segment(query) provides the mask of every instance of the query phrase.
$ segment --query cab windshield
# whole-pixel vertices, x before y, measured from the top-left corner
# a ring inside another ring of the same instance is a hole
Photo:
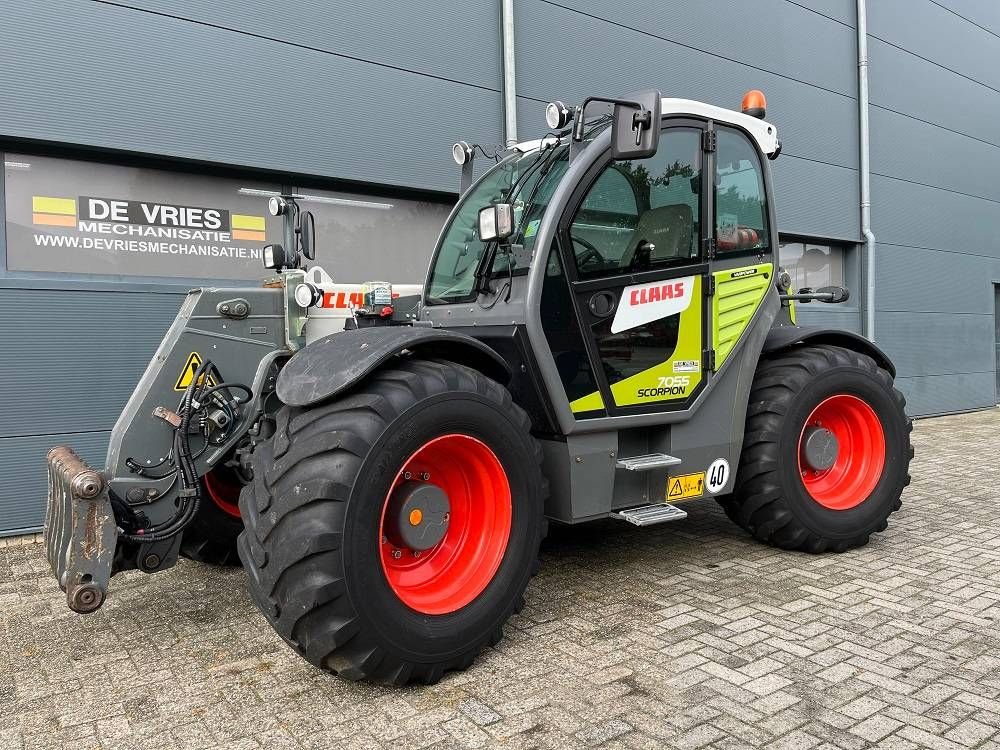
[[[559,144],[553,140],[544,147],[528,153],[517,152],[500,162],[466,193],[440,241],[428,279],[426,300],[430,304],[444,304],[468,301],[475,298],[475,281],[478,269],[489,244],[481,241],[478,232],[478,212],[494,203],[512,203],[514,216],[514,232],[510,239],[511,245],[523,247],[523,251],[511,252],[506,246],[498,249],[491,274],[511,274],[528,267],[541,217],[552,195],[568,166],[568,146]]]

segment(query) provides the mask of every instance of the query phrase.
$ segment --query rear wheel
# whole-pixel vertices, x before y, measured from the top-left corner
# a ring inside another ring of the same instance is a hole
[[[351,393],[332,402],[308,408],[281,408],[274,436],[258,445],[253,455],[254,479],[239,501],[247,527],[238,547],[248,573],[250,594],[277,632],[313,664],[352,679],[368,678],[400,684],[412,681],[435,682],[448,670],[466,668],[483,648],[500,640],[503,623],[523,604],[523,593],[534,570],[545,525],[542,511],[545,488],[540,466],[541,450],[530,434],[530,421],[502,386],[475,371],[453,363],[414,360],[377,373]]]
[[[909,482],[908,467],[913,451],[910,441],[911,421],[905,416],[903,396],[893,387],[891,375],[866,355],[834,345],[803,346],[760,362],[750,394],[744,443],[733,495],[719,499],[730,518],[760,540],[779,547],[811,552],[840,551],[866,544],[871,534],[886,529],[888,516],[900,507],[902,490]]]
[[[238,537],[243,530],[238,504],[240,493],[245,483],[235,469],[220,462],[216,467],[201,478],[201,497],[198,513],[184,530],[180,548],[180,555],[198,562],[216,565],[240,565],[236,546]]]

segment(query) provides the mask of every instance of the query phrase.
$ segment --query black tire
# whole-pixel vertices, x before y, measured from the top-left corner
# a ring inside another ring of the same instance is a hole
[[[889,515],[901,507],[900,495],[909,481],[908,466],[914,452],[909,438],[913,423],[906,417],[904,396],[894,388],[891,375],[867,355],[833,345],[802,346],[760,361],[749,398],[744,442],[733,495],[718,499],[729,517],[758,540],[780,548],[817,553],[829,551],[840,552],[867,544],[872,533],[886,529]],[[884,467],[873,490],[857,506],[834,510],[812,499],[799,468],[799,439],[808,417],[819,404],[836,395],[850,395],[862,400],[874,411],[884,433],[885,453]]]
[[[237,548],[237,540],[243,529],[242,520],[221,509],[211,498],[203,479],[201,485],[201,497],[198,512],[189,525],[184,529],[179,553],[184,557],[200,563],[222,566],[236,566],[240,564]],[[223,467],[212,471],[230,471]]]
[[[548,489],[541,472],[541,448],[530,434],[530,420],[502,386],[470,368],[448,362],[410,360],[378,372],[344,397],[309,408],[282,407],[276,416],[276,434],[256,447],[252,461],[255,479],[243,492],[239,503],[247,529],[238,542],[251,597],[278,633],[312,664],[350,679],[369,679],[396,684],[437,682],[446,671],[468,667],[484,647],[500,641],[504,622],[523,605],[523,593],[538,564],[538,549],[546,530],[542,504]],[[406,459],[433,437],[457,433],[472,436],[488,445],[500,462],[510,484],[512,513],[508,544],[494,576],[479,595],[468,604],[448,614],[430,615],[409,608],[393,591],[381,566],[379,529],[383,503]]]

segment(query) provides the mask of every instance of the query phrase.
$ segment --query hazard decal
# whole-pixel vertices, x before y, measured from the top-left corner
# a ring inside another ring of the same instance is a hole
[[[667,483],[667,503],[700,497],[704,494],[705,480],[705,472],[698,472],[684,475],[669,477]]]
[[[203,363],[201,356],[196,352],[192,352],[187,359],[183,369],[180,374],[175,384],[174,389],[178,391],[184,391],[193,382],[196,373]],[[209,386],[213,386],[217,384],[214,378],[204,373],[201,380]]]

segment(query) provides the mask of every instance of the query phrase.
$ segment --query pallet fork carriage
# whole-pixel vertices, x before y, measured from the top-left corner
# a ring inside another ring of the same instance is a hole
[[[242,562],[252,599],[278,633],[311,663],[350,679],[435,682],[446,670],[466,668],[521,606],[548,525],[612,518],[642,526],[685,518],[684,501],[714,496],[732,520],[763,543],[815,553],[856,548],[885,527],[909,479],[910,426],[888,357],[870,342],[849,332],[796,326],[795,303],[842,302],[849,294],[840,287],[794,290],[777,257],[777,229],[769,164],[782,148],[760,92],[749,93],[740,112],[642,90],[619,99],[591,97],[575,108],[556,101],[546,107],[547,136],[495,153],[497,163],[476,179],[474,157],[483,147],[459,141],[452,154],[462,169],[462,195],[441,233],[420,295],[397,297],[387,282],[368,282],[346,321],[327,306],[334,280],[316,264],[312,217],[291,194],[270,197],[270,213],[284,217],[284,240],[262,253],[272,275],[259,287],[191,290],[113,430],[104,470],[89,469],[68,447],[50,451],[47,555],[72,610],[89,613],[103,604],[112,574],[132,568],[152,573],[174,566],[179,555],[210,563]]]

